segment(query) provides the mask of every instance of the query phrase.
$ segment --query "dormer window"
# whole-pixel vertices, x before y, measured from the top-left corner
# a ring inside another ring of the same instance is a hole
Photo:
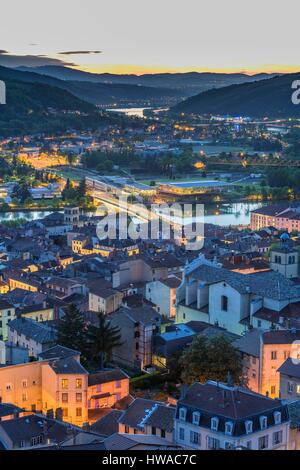
[[[253,432],[253,422],[251,420],[247,420],[245,423],[245,426],[246,434],[249,434]]]
[[[233,423],[230,421],[229,421],[225,423],[225,434],[228,435],[232,435],[233,427]]]
[[[260,419],[260,426],[261,430],[263,430],[267,428],[267,417],[265,416],[261,416]]]
[[[186,419],[186,415],[187,411],[186,408],[180,408],[179,411],[179,419],[183,421],[187,420]]]
[[[275,424],[281,424],[281,412],[279,411],[275,411],[274,414],[274,420]]]
[[[192,420],[193,424],[198,426],[200,422],[200,413],[198,412],[193,412],[193,416]]]
[[[211,417],[211,429],[215,431],[219,431],[218,430],[219,419],[217,417],[213,417],[212,419]]]

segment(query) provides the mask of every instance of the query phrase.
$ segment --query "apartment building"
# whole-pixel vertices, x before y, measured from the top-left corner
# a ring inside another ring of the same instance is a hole
[[[180,400],[178,400],[174,428],[174,441],[186,448],[201,450],[233,449],[241,447],[254,450],[287,450],[289,438],[289,420],[287,407],[278,400],[274,400],[240,387],[234,387],[210,381],[205,384],[195,383],[190,387]]]
[[[293,230],[300,231],[300,206],[287,203],[285,204],[277,204],[268,206],[264,206],[251,212],[250,221],[250,226],[252,230],[259,230],[266,227],[272,226],[279,230],[287,230],[290,234]]]
[[[243,358],[243,366],[244,376],[248,387],[255,392],[274,398],[281,396],[280,391],[280,369],[289,357],[296,360],[300,355],[300,330],[293,329],[289,330],[271,330],[267,331],[255,329],[248,332],[242,337],[234,342],[234,346],[240,350]]]
[[[112,353],[112,357],[116,363],[124,364],[125,365],[142,369],[152,364],[153,346],[153,335],[159,331],[161,318],[157,311],[148,306],[144,305],[140,307],[132,308],[123,307],[110,315],[111,325],[120,327],[121,337],[121,345],[113,349]]]
[[[255,321],[257,315],[266,309],[274,313],[280,321],[281,313],[288,305],[299,302],[300,298],[300,287],[291,280],[285,278],[282,274],[271,271],[260,272],[253,274],[242,274],[211,265],[202,264],[194,269],[186,271],[182,283],[177,289],[177,304],[176,323],[186,323],[190,321],[202,321],[222,327],[233,333],[240,335],[246,332],[249,327],[259,326]]]
[[[63,420],[77,425],[81,426],[88,421],[87,395],[88,385],[88,373],[80,363],[78,359],[78,352],[70,350],[66,348],[61,349],[60,355],[53,347],[54,351],[54,356],[61,355],[58,357],[53,358],[52,349],[49,350],[49,356],[45,353],[44,357],[50,357],[50,358],[24,364],[13,365],[0,368],[0,398],[2,402],[11,403],[28,411],[34,412],[39,411],[45,414],[51,410],[54,412],[61,408],[62,412]]]
[[[160,314],[165,316],[169,318],[176,318],[176,290],[181,283],[181,277],[175,276],[169,276],[168,278],[150,282],[146,283],[145,294],[145,298],[155,304],[157,310]]]
[[[129,395],[129,376],[120,369],[108,369],[89,374],[88,381],[88,409],[111,408],[119,401]]]
[[[95,312],[101,312],[107,314],[109,314],[115,311],[121,306],[123,297],[123,293],[115,289],[101,285],[101,282],[98,283],[89,288],[89,310]]]

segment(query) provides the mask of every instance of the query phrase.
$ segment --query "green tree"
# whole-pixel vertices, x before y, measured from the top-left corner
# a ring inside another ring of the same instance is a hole
[[[238,350],[234,348],[229,340],[223,335],[216,336],[208,340],[205,336],[201,335],[194,339],[190,347],[184,351],[180,359],[180,364],[182,368],[181,378],[184,383],[191,384],[196,381],[205,382],[208,380],[226,381],[228,373],[230,373],[235,383],[240,383],[242,375],[242,361]]]
[[[78,188],[77,187],[77,192],[79,197],[85,197],[86,195],[86,185],[84,177],[80,182]]]
[[[117,347],[122,345],[120,329],[116,326],[112,326],[110,321],[109,321],[104,313],[100,312],[96,315],[98,315],[98,326],[91,325],[88,330],[89,353],[88,356],[91,361],[101,369],[108,363],[111,357],[112,350]]]
[[[86,351],[87,343],[87,339],[85,326],[82,314],[78,309],[75,304],[70,304],[65,311],[65,315],[60,319],[58,326],[58,335],[57,340],[60,345],[73,349],[80,351],[84,356]]]

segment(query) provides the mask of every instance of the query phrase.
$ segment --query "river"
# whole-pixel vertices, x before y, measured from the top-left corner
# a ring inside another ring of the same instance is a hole
[[[209,204],[205,206],[205,222],[208,223],[225,226],[234,225],[246,225],[250,223],[250,212],[264,205],[263,203],[248,203],[242,202],[240,203],[235,203],[227,204],[223,203],[217,204]],[[21,218],[29,221],[39,219],[44,217],[51,213],[51,211],[34,210],[36,211],[33,211],[0,212],[0,221],[16,220]]]

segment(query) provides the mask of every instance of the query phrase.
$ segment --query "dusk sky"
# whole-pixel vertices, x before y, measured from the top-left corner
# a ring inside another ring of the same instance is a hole
[[[67,64],[95,72],[127,73],[203,71],[245,71],[251,73],[261,71],[300,71],[299,48],[299,19],[300,7],[299,0],[278,1],[274,0],[252,0],[248,2],[239,0],[105,0],[52,0],[48,2],[37,0],[11,0],[1,5],[0,18],[0,65],[14,66],[19,65]]]

